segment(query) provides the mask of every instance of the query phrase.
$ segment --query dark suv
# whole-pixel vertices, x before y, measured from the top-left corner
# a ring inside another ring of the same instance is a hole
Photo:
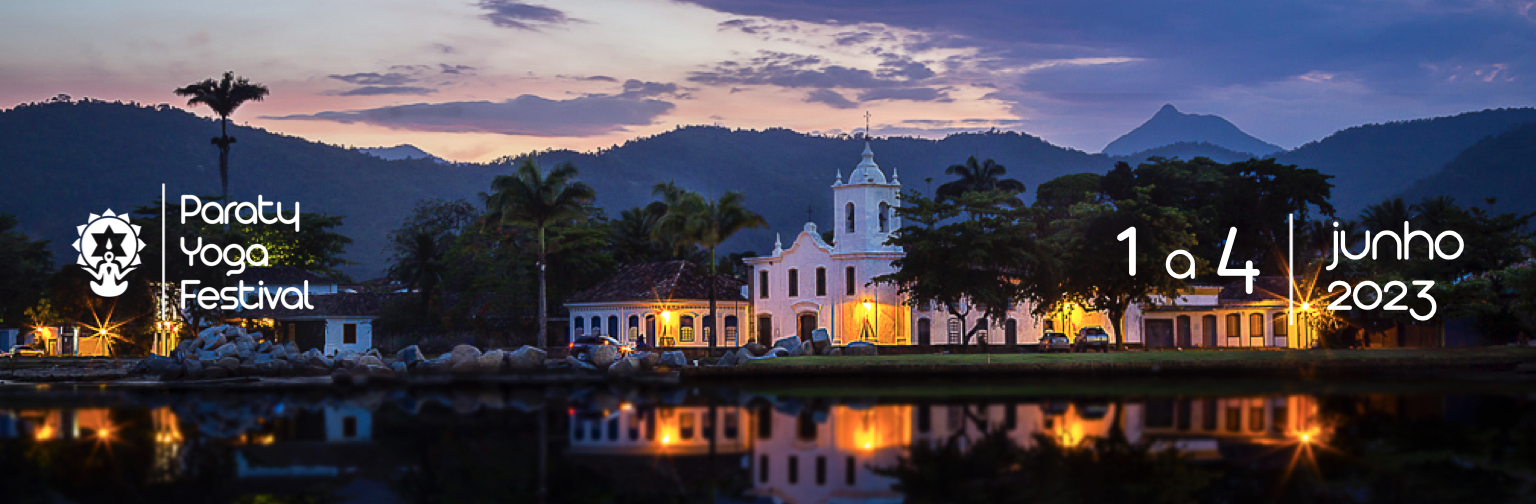
[[[1080,329],[1073,342],[1073,352],[1086,352],[1090,350],[1096,350],[1100,352],[1107,352],[1109,341],[1109,336],[1103,328],[1098,326],[1091,326]]]
[[[631,349],[627,346],[623,345],[614,338],[606,336],[579,336],[569,344],[568,355],[584,360],[588,359],[587,354],[592,347],[597,346],[609,345],[618,347],[620,354],[629,353]]]

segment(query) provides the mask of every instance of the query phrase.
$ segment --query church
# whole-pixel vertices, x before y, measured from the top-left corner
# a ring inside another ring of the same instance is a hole
[[[824,240],[815,223],[808,221],[787,248],[778,238],[770,255],[746,259],[752,270],[750,290],[755,340],[767,343],[793,334],[807,339],[815,329],[827,329],[835,345],[861,341],[882,345],[923,345],[962,344],[962,322],[942,307],[927,303],[909,304],[892,284],[874,284],[871,279],[896,271],[891,262],[904,256],[902,249],[885,243],[902,224],[894,209],[900,206],[901,183],[895,167],[888,179],[876,162],[871,145],[866,141],[861,160],[845,181],[839,169],[831,185],[834,222],[832,244]],[[1067,309],[1048,317],[1033,316],[1030,303],[1014,305],[1004,320],[988,320],[977,310],[965,310],[964,331],[980,326],[968,344],[1035,345],[1045,331],[1075,332],[1079,328],[1098,324],[1112,331],[1111,326],[1098,313]]]

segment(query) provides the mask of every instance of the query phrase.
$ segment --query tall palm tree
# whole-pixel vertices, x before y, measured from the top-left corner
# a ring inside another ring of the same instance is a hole
[[[674,237],[684,243],[695,244],[709,251],[710,274],[707,283],[709,299],[709,346],[712,353],[716,345],[719,322],[717,311],[716,277],[718,264],[716,250],[719,245],[743,229],[767,227],[767,222],[761,215],[746,208],[744,204],[744,194],[731,190],[717,200],[708,200],[696,193],[688,192],[677,194],[676,201],[657,224],[655,233],[661,237]]]
[[[595,200],[595,192],[589,185],[573,180],[580,171],[568,162],[559,164],[546,175],[532,158],[525,158],[513,175],[499,175],[492,181],[492,193],[485,196],[489,218],[487,222],[499,224],[523,224],[537,229],[539,242],[537,256],[539,294],[537,343],[541,347],[547,346],[547,302],[546,271],[547,257],[546,230],[551,224],[585,219],[585,207]]]
[[[418,290],[424,312],[429,307],[432,295],[440,281],[444,266],[442,259],[446,247],[431,233],[425,230],[415,230],[409,237],[409,247],[395,265],[391,266],[388,276],[401,281]]]
[[[946,174],[959,177],[959,179],[939,185],[935,193],[936,199],[954,199],[965,193],[998,190],[1014,194],[1023,193],[1026,189],[1025,184],[1017,180],[1003,177],[1007,172],[1007,168],[991,159],[980,162],[973,155],[963,164],[952,165],[945,170]],[[1014,196],[1008,203],[1015,207],[1022,206],[1022,200]]]
[[[230,147],[236,140],[227,134],[228,117],[246,101],[262,101],[270,92],[266,86],[252,83],[244,77],[237,78],[232,71],[224,73],[221,81],[209,79],[176,89],[174,93],[179,96],[190,96],[188,106],[206,105],[219,115],[221,124],[221,135],[211,139],[211,143],[217,146],[220,152],[220,160],[219,165],[223,200],[228,201],[228,168]]]

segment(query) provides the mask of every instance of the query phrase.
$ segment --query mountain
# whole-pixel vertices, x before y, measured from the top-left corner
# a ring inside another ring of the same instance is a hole
[[[432,155],[421,149],[415,146],[407,144],[397,145],[398,146],[387,147],[358,148],[357,151],[385,160],[392,160],[421,159],[432,160],[441,163],[446,163],[448,162]]]
[[[1496,109],[1464,113],[1455,116],[1356,126],[1339,131],[1325,138],[1275,156],[1277,161],[1313,168],[1336,177],[1332,201],[1340,217],[1352,218],[1367,205],[1375,204],[1409,189],[1417,181],[1434,174],[1464,151],[1485,138],[1502,134],[1519,125],[1536,121],[1536,108]]]
[[[0,201],[0,211],[17,215],[24,233],[51,240],[57,264],[73,263],[75,230],[89,215],[111,209],[121,212],[156,201],[163,182],[174,203],[179,194],[210,195],[219,193],[218,153],[207,141],[218,132],[217,123],[176,108],[86,100],[23,105],[0,113],[0,176],[10,189]],[[807,207],[824,230],[831,225],[831,180],[840,169],[845,178],[860,161],[863,139],[807,135],[780,128],[760,131],[699,126],[681,128],[595,152],[543,151],[538,155],[544,166],[569,160],[581,168],[581,178],[594,187],[608,215],[652,201],[651,187],[658,181],[675,180],[684,187],[715,195],[731,189],[746,192],[748,206],[766,216],[772,229],[750,231],[727,243],[725,251],[749,249],[767,253],[777,232],[792,237],[805,223]],[[495,175],[513,172],[510,163],[441,165],[427,159],[386,160],[354,150],[232,124],[230,133],[238,139],[231,153],[230,189],[234,200],[251,201],[259,194],[267,201],[300,202],[303,211],[346,215],[342,232],[354,240],[345,257],[358,264],[343,270],[358,279],[380,276],[385,268],[384,239],[418,200],[429,198],[465,199],[475,203]],[[1065,173],[1108,170],[1113,164],[1105,157],[1058,147],[1032,136],[1016,133],[956,134],[942,140],[895,138],[873,140],[877,160],[889,176],[896,169],[907,188],[931,189],[948,178],[942,170],[972,155],[995,159],[1031,188]]]
[[[180,194],[215,195],[219,193],[218,152],[207,140],[219,133],[218,123],[169,106],[150,107],[93,100],[22,105],[0,113],[0,180],[6,180],[6,196],[0,199],[0,211],[16,214],[25,233],[50,240],[57,265],[73,264],[75,229],[92,213],[131,211],[136,206],[153,204],[160,196],[162,182],[175,210]],[[231,148],[230,191],[234,201],[254,201],[259,194],[264,200],[284,202],[286,211],[297,201],[302,211],[346,216],[342,233],[354,239],[345,256],[358,264],[343,270],[356,278],[371,278],[383,274],[385,234],[399,223],[417,200],[434,197],[470,198],[487,187],[494,173],[486,166],[443,166],[427,160],[388,161],[348,149],[232,124],[229,133],[239,141]]]
[[[1146,162],[1149,158],[1156,157],[1171,159],[1176,158],[1188,160],[1198,157],[1206,157],[1220,163],[1229,163],[1247,160],[1256,156],[1245,152],[1238,152],[1219,146],[1204,142],[1178,142],[1173,144],[1146,150],[1123,156],[1112,156],[1113,161],[1125,161],[1133,166]]]
[[[1426,197],[1444,195],[1453,197],[1463,205],[1482,207],[1496,213],[1523,213],[1536,212],[1536,198],[1531,193],[1531,188],[1536,186],[1536,170],[1532,170],[1532,160],[1536,158],[1536,123],[1528,123],[1496,136],[1484,139],[1459,154],[1437,172],[1414,183],[1402,195],[1410,204]],[[1485,202],[1485,198],[1495,198],[1495,203],[1490,205]]]
[[[1111,156],[1126,156],[1135,153],[1182,142],[1207,143],[1237,152],[1261,156],[1281,151],[1281,147],[1260,140],[1245,133],[1228,121],[1218,116],[1212,115],[1183,114],[1170,104],[1165,104],[1153,117],[1135,129],[1108,144],[1101,152]]]

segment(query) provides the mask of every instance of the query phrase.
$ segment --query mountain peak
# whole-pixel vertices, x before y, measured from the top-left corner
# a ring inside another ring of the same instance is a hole
[[[1190,143],[1206,143],[1241,153],[1261,156],[1281,151],[1281,147],[1263,141],[1245,133],[1228,121],[1218,116],[1181,113],[1173,104],[1164,104],[1148,121],[1107,145],[1102,152],[1112,156],[1123,156],[1183,142]]]

